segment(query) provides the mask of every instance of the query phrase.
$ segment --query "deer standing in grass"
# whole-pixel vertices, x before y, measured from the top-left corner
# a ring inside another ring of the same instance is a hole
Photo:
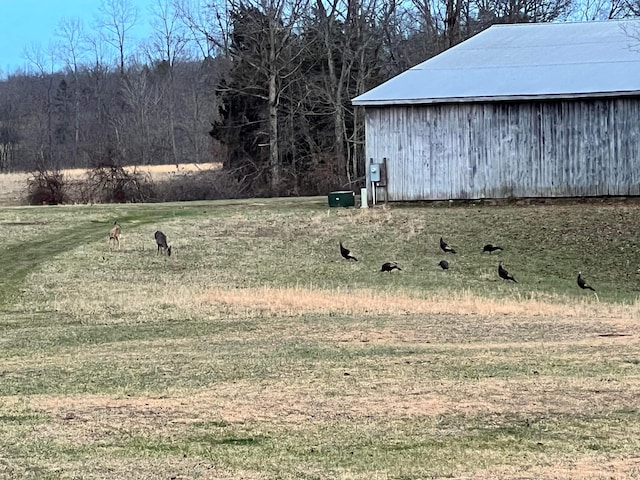
[[[167,256],[171,256],[171,246],[168,246],[167,242],[167,238],[165,234],[160,231],[156,231],[154,235],[157,245],[157,254],[166,252]]]
[[[120,248],[120,244],[121,228],[117,221],[114,221],[114,226],[110,229],[109,234],[109,238],[108,242],[110,246],[115,245],[117,245],[118,249]]]

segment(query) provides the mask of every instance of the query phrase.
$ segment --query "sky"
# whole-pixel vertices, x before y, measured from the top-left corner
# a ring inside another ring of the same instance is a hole
[[[45,52],[51,43],[56,40],[55,33],[61,21],[65,18],[77,18],[82,20],[86,32],[91,33],[94,19],[99,13],[99,6],[103,0],[0,0],[0,10],[2,18],[2,26],[0,30],[0,77],[5,77],[19,69],[27,71],[30,66],[29,62],[25,58],[25,51],[33,51],[33,46],[36,45]],[[152,0],[128,0],[138,9],[139,27],[138,34],[144,36],[144,30],[149,22],[149,10]]]

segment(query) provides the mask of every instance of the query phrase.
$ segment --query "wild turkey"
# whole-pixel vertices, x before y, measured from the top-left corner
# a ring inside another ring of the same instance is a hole
[[[443,239],[441,236],[440,241],[440,248],[446,253],[450,253],[454,254],[456,253],[454,249],[447,244]]]
[[[488,244],[483,247],[483,253],[487,252],[491,254],[493,252],[498,250],[502,251],[503,249],[502,247],[491,245],[493,244]]]
[[[595,292],[595,289],[591,287],[591,286],[587,284],[581,275],[581,272],[579,272],[577,278],[577,282],[578,286],[582,289],[587,289],[591,290]]]
[[[358,261],[358,259],[350,253],[350,250],[344,247],[342,243],[342,242],[339,243],[340,247],[340,252],[343,258],[350,260]]]
[[[387,262],[382,265],[380,272],[390,272],[395,269],[396,269],[400,271],[403,270],[394,262]]]
[[[445,270],[449,269],[449,264],[446,260],[442,260],[437,264],[439,265],[441,269]]]
[[[498,274],[502,279],[506,280],[510,280],[516,283],[518,283],[516,279],[505,269],[502,266],[502,262],[500,262],[498,268]]]

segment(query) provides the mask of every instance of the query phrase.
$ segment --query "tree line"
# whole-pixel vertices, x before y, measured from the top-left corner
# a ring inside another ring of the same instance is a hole
[[[103,0],[90,33],[79,20],[61,19],[55,41],[47,50],[33,49],[25,53],[30,69],[8,73],[0,83],[0,171],[100,167],[108,166],[222,162],[224,171],[235,179],[235,185],[249,195],[282,195],[326,193],[329,189],[356,188],[365,175],[363,110],[351,106],[350,99],[494,24],[616,18],[640,15],[640,0],[523,0],[213,0],[196,3],[186,0],[152,0],[147,18],[154,32],[144,41],[133,41],[131,33],[142,16],[129,0]]]

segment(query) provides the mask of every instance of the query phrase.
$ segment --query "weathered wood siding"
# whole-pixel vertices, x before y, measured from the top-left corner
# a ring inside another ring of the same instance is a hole
[[[640,98],[616,98],[615,99],[517,102],[468,103],[378,107],[366,107],[366,155],[378,162],[387,157],[388,199],[392,201],[413,200],[527,197],[591,196],[609,195],[622,196],[640,194]]]

